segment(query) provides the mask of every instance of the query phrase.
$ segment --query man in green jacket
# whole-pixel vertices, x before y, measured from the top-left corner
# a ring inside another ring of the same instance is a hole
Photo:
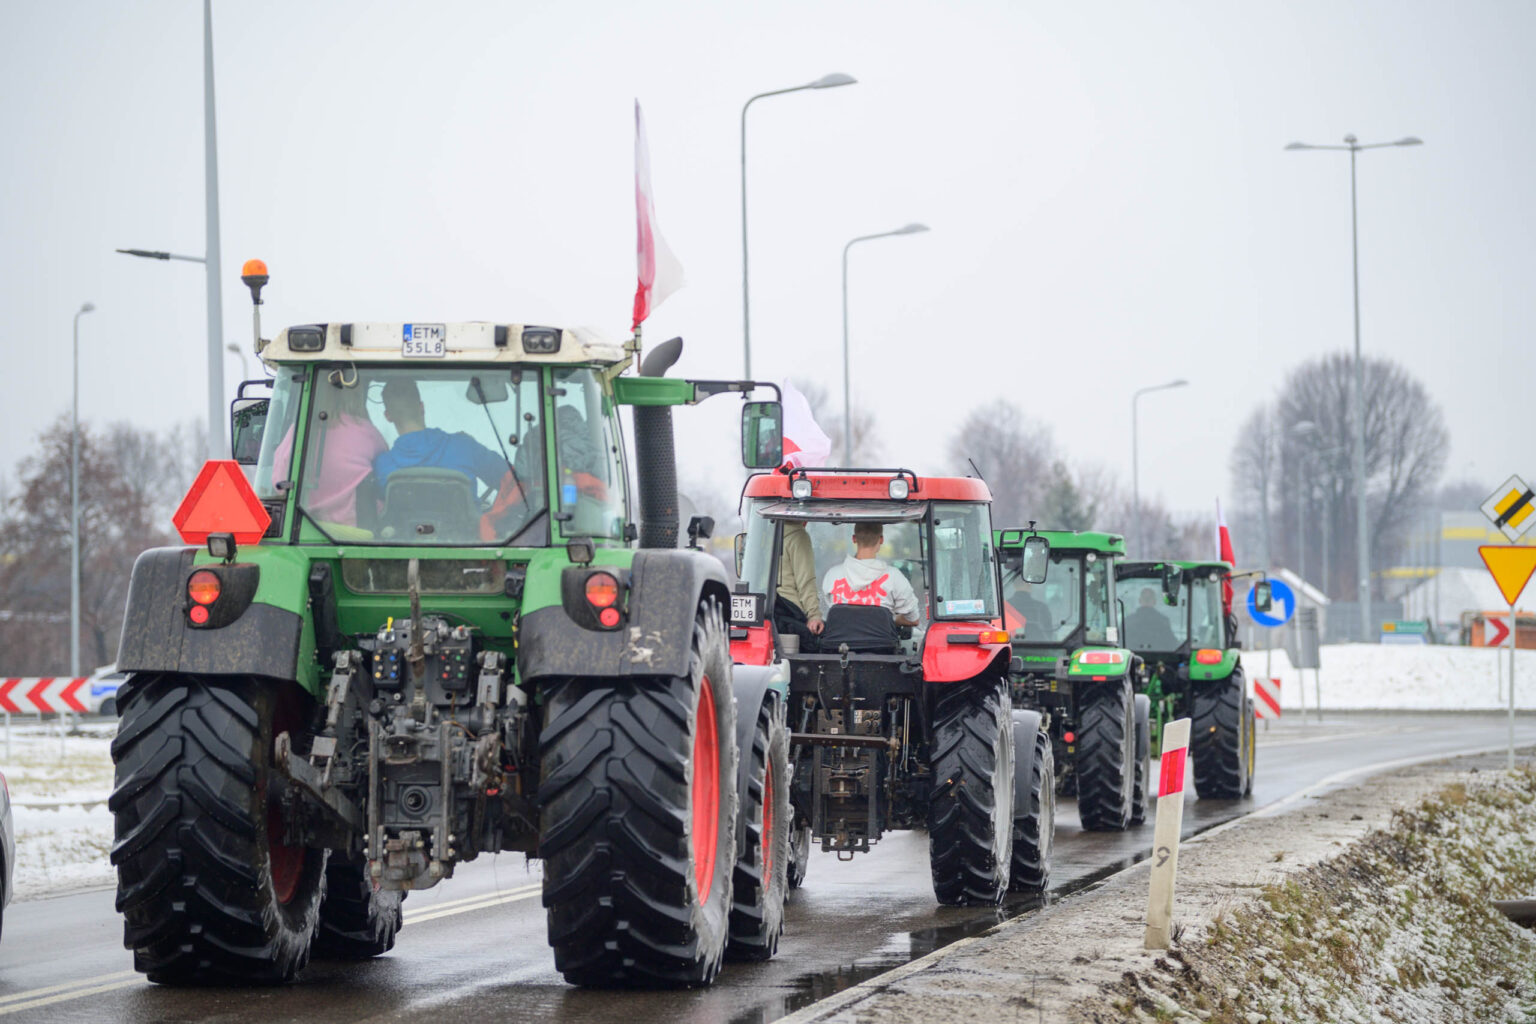
[[[824,629],[812,545],[804,524],[796,522],[785,522],[779,564],[779,579],[773,616],[775,628],[780,634],[792,634],[799,637],[802,651],[816,650],[817,638]]]

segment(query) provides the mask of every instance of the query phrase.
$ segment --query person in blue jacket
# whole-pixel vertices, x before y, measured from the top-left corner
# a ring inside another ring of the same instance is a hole
[[[493,490],[498,487],[509,468],[506,459],[463,432],[451,433],[425,425],[423,404],[416,383],[410,379],[396,378],[385,383],[382,394],[384,416],[399,432],[392,448],[374,457],[373,468],[381,489],[395,470],[419,467],[449,468],[458,471],[473,482],[477,479]]]

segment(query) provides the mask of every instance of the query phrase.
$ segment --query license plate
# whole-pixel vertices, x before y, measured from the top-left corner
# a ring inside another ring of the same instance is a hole
[[[443,358],[446,353],[446,332],[444,324],[403,324],[402,356],[409,358]]]
[[[761,621],[762,617],[759,603],[762,599],[760,595],[752,594],[731,596],[731,622],[738,624],[756,625]]]

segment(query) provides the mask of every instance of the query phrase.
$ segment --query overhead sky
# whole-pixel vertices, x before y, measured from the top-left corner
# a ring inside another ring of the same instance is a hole
[[[1536,5],[1521,2],[1215,3],[532,3],[214,2],[225,341],[250,343],[250,309],[238,268],[251,255],[270,263],[265,326],[332,320],[478,320],[593,325],[622,337],[634,289],[633,99],[646,109],[659,220],[690,281],[652,316],[646,338],[686,337],[682,374],[733,377],[742,371],[739,121],[747,97],[844,71],[859,84],[758,101],[748,121],[754,375],[806,375],[841,393],[840,255],[846,240],[920,220],[933,230],[855,247],[849,296],[855,402],[875,410],[887,462],[941,470],[950,433],[973,406],[1006,396],[1049,426],[1069,456],[1130,477],[1131,392],[1179,376],[1191,386],[1141,400],[1141,490],[1180,510],[1204,512],[1233,489],[1226,466],[1238,424],[1298,362],[1352,345],[1348,154],[1283,152],[1285,143],[1422,137],[1427,144],[1360,156],[1360,275],[1364,350],[1396,358],[1429,387],[1453,434],[1449,474],[1494,482],[1531,463],[1527,408],[1536,374],[1536,215],[1533,206]],[[71,316],[81,304],[81,416],[162,429],[206,411],[204,283],[200,266],[114,255],[127,246],[203,252],[202,13],[196,0],[132,4],[1,1],[0,299],[7,370],[0,377],[0,473],[11,475],[41,427],[69,409]],[[731,398],[680,413],[685,481],[737,460]],[[231,392],[242,366],[227,357]]]

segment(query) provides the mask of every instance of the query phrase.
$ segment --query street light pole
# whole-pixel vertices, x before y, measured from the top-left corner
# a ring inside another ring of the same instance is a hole
[[[920,223],[909,223],[901,228],[886,232],[856,237],[845,244],[842,256],[842,310],[843,344],[843,467],[853,466],[851,455],[851,397],[848,319],[848,251],[854,244],[875,239],[926,232],[931,229]]]
[[[1360,144],[1352,132],[1344,137],[1344,146],[1316,145],[1294,142],[1286,146],[1285,150],[1347,150],[1350,154],[1352,265],[1354,301],[1354,470],[1356,497],[1358,564],[1358,597],[1360,613],[1360,636],[1363,641],[1371,640],[1369,526],[1367,516],[1365,461],[1365,412],[1361,348],[1358,264],[1358,242],[1356,156],[1361,150],[1390,147],[1422,145],[1422,140],[1412,136],[1385,143]]]
[[[78,431],[78,328],[80,316],[95,310],[93,303],[85,302],[73,317],[72,402],[70,451],[71,455],[71,557],[70,674],[72,678],[80,677],[79,654],[80,593],[79,506]]]
[[[802,92],[806,89],[832,89],[857,83],[857,78],[835,72],[799,86],[762,92],[742,104],[742,357],[746,370],[745,380],[753,378],[753,317],[751,313],[751,300],[746,289],[746,108],[766,97],[781,97],[788,92]]]
[[[1133,516],[1135,523],[1137,545],[1136,558],[1146,558],[1141,512],[1139,501],[1139,451],[1137,402],[1142,395],[1147,393],[1186,386],[1189,382],[1183,378],[1163,384],[1141,388],[1133,393],[1132,406],[1133,478]]]
[[[211,17],[211,0],[204,0],[204,117],[205,139],[205,227],[206,308],[208,327],[207,371],[208,403],[208,458],[217,460],[228,456],[222,424],[221,408],[223,403],[223,363],[220,240],[215,98]]]

